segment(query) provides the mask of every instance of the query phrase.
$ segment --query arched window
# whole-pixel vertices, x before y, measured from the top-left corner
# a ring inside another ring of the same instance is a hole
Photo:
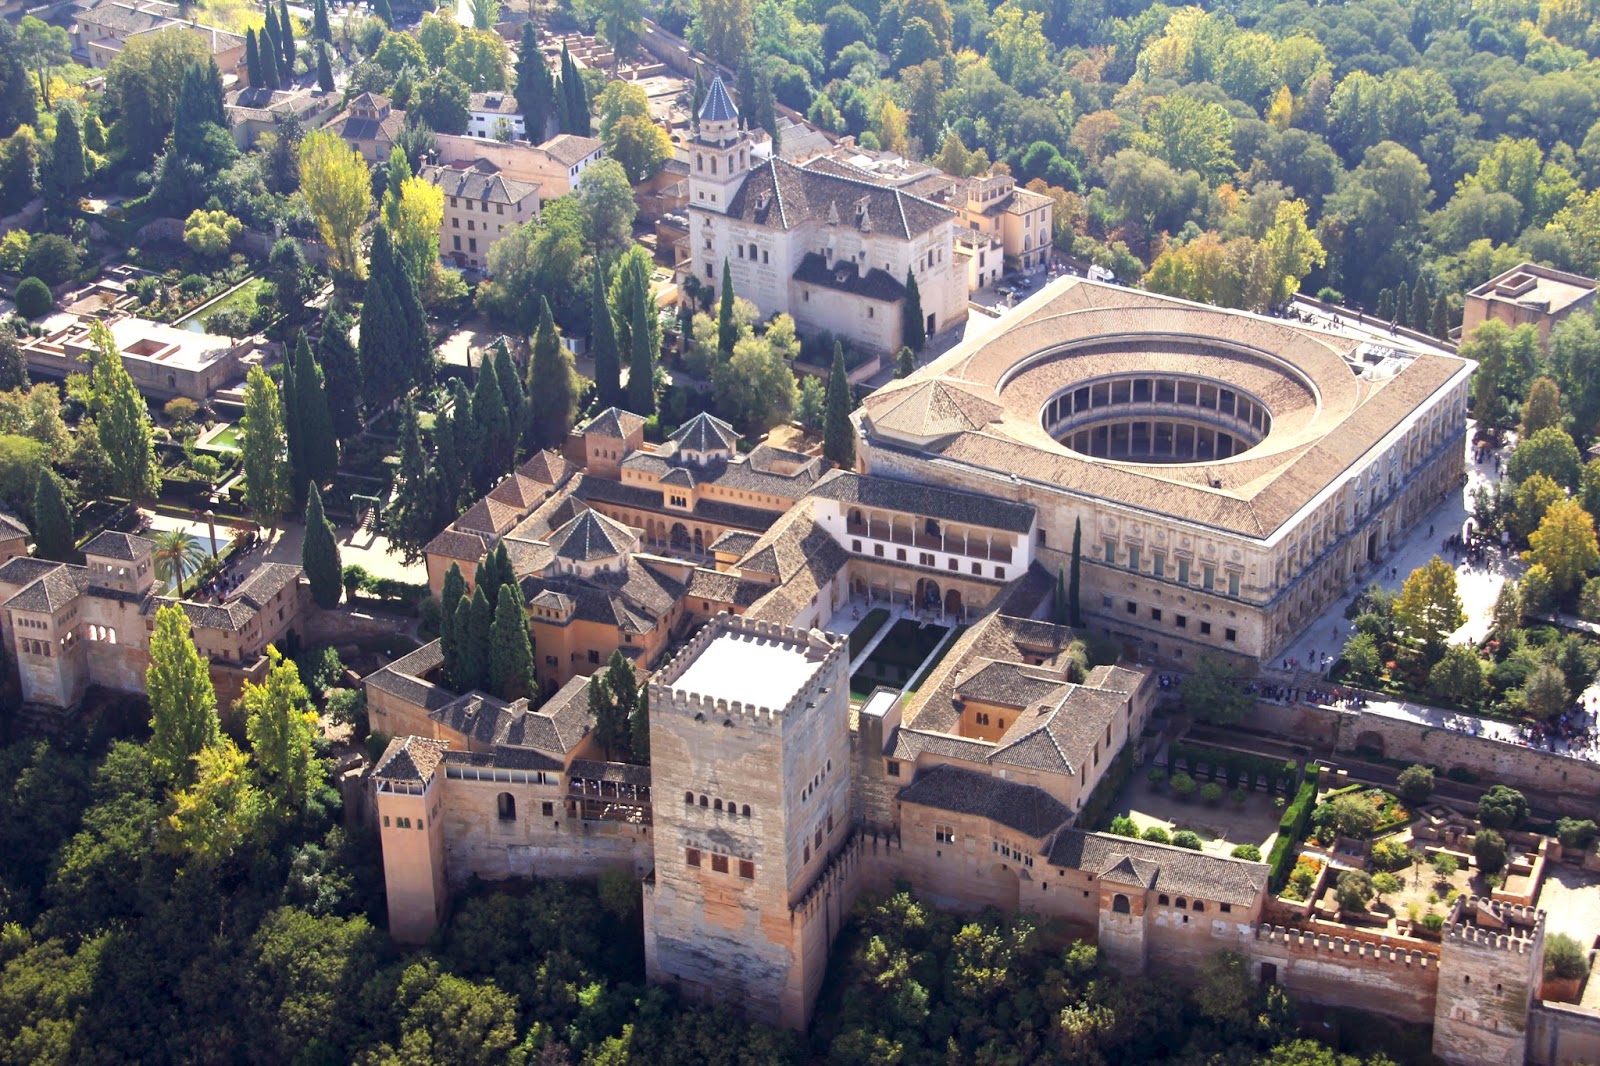
[[[686,791],[685,796],[685,803],[691,806],[694,802],[694,793]]]
[[[746,818],[750,817],[751,811],[748,804],[742,806],[741,811],[741,816]]]
[[[1158,901],[1159,905],[1164,906],[1170,906],[1170,897],[1166,894],[1159,894]]]
[[[1193,905],[1193,910],[1198,913],[1203,913],[1205,910],[1205,905],[1203,901],[1196,900]]]
[[[1178,909],[1187,909],[1187,900],[1183,897],[1177,897],[1175,905]]]
[[[721,812],[723,809],[723,803],[720,799],[714,800],[714,810],[717,812]]]
[[[699,806],[705,809],[708,805],[708,798],[702,794],[699,798]]]
[[[516,815],[515,808],[515,798],[509,793],[501,792],[497,797],[497,812],[500,820],[508,821],[515,820]]]
[[[1127,896],[1122,894],[1118,894],[1113,898],[1112,909],[1114,913],[1126,914],[1130,913],[1130,904]]]

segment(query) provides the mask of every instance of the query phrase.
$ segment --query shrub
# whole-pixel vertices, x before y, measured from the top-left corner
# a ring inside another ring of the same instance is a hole
[[[1238,787],[1232,792],[1230,797],[1232,802],[1236,808],[1242,808],[1248,801],[1248,793],[1244,787]]]
[[[1484,828],[1474,835],[1473,852],[1480,870],[1486,874],[1496,874],[1504,868],[1508,858],[1509,850],[1504,838],[1496,830]]]
[[[1278,889],[1283,885],[1299,842],[1303,836],[1315,801],[1316,789],[1316,772],[1313,766],[1305,779],[1301,783],[1293,803],[1288,805],[1280,819],[1278,837],[1268,859],[1272,871],[1270,884]]]
[[[1195,832],[1188,830],[1181,830],[1172,835],[1171,842],[1175,846],[1195,851],[1201,851],[1203,845],[1200,837]]]
[[[1108,828],[1108,832],[1117,835],[1126,837],[1137,838],[1139,834],[1139,830],[1131,818],[1126,816],[1118,816],[1113,818]]]
[[[1518,828],[1525,820],[1529,811],[1528,803],[1522,793],[1506,785],[1495,785],[1479,800],[1478,819],[1485,827],[1497,830]]]
[[[1422,921],[1423,926],[1430,931],[1436,933],[1442,930],[1445,921],[1443,916],[1437,913],[1431,912],[1423,916]]]
[[[189,397],[180,396],[168,401],[163,407],[163,412],[169,420],[180,424],[190,422],[198,415],[199,409],[198,403]]]
[[[1396,839],[1387,838],[1374,843],[1370,856],[1375,867],[1383,871],[1391,871],[1403,868],[1412,862],[1411,850]]]
[[[1193,777],[1186,773],[1181,772],[1172,775],[1169,781],[1172,790],[1180,799],[1187,799],[1195,793],[1198,787]]]
[[[1251,844],[1242,844],[1233,848],[1230,854],[1235,858],[1259,862],[1262,857],[1258,846]]]
[[[349,724],[355,726],[359,732],[364,732],[368,727],[366,698],[364,690],[359,689],[337,688],[329,691],[326,702],[326,709],[331,720],[338,724]]]
[[[33,237],[23,263],[21,273],[41,279],[48,285],[56,285],[68,280],[77,274],[81,264],[81,252],[70,240],[55,234],[44,234]]]
[[[1308,899],[1321,869],[1321,862],[1306,856],[1301,856],[1297,861],[1293,870],[1289,876],[1289,883],[1295,890],[1299,899]]]
[[[1352,794],[1336,796],[1317,806],[1310,820],[1317,829],[1320,838],[1327,834],[1356,838],[1365,838],[1377,826],[1380,816],[1378,809],[1364,796]]]
[[[1154,788],[1160,789],[1167,781],[1167,774],[1165,770],[1159,767],[1155,767],[1150,770],[1146,776],[1149,784]]]
[[[48,287],[40,278],[31,276],[23,279],[18,285],[14,295],[14,300],[19,314],[28,319],[40,318],[53,308],[53,298]]]
[[[179,285],[180,289],[185,296],[193,297],[205,292],[209,285],[207,278],[199,274],[189,274],[182,278]]]
[[[1590,967],[1588,956],[1580,943],[1568,934],[1556,933],[1548,936],[1545,941],[1544,974],[1547,979],[1568,980],[1580,980],[1588,975]]]
[[[1435,776],[1432,769],[1424,765],[1414,764],[1401,772],[1398,777],[1397,785],[1400,796],[1408,803],[1414,805],[1423,803],[1432,793],[1435,783]]]
[[[1161,844],[1166,844],[1172,841],[1166,830],[1158,826],[1152,826],[1145,829],[1141,835],[1143,840]]]
[[[1344,870],[1336,878],[1336,891],[1341,907],[1347,910],[1364,911],[1375,894],[1375,890],[1371,877],[1361,870]]]
[[[1459,869],[1459,862],[1453,855],[1442,853],[1436,853],[1430,861],[1435,872],[1441,880],[1447,879],[1455,874]]]
[[[440,635],[442,620],[442,606],[439,600],[431,596],[421,602],[418,609],[419,618],[418,629],[418,634],[421,639],[432,640]]]
[[[1586,848],[1600,830],[1593,820],[1579,820],[1563,817],[1556,824],[1558,838],[1563,847],[1577,849]]]
[[[1224,786],[1213,781],[1200,787],[1199,792],[1201,799],[1209,804],[1218,804],[1224,796]]]

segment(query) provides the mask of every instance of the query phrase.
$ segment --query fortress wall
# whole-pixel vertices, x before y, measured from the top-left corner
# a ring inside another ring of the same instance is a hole
[[[1258,975],[1265,964],[1276,967],[1276,982],[1293,995],[1312,1002],[1354,1008],[1420,1024],[1432,1023],[1439,980],[1439,958],[1436,954],[1377,946],[1361,941],[1263,925],[1243,948]]]

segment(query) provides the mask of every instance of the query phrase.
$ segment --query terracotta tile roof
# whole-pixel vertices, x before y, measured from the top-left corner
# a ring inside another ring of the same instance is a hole
[[[562,133],[538,146],[558,162],[569,167],[573,166],[604,148],[603,142],[597,138],[585,137]]]
[[[443,659],[439,641],[435,640],[368,675],[364,680],[364,684],[429,711],[445,706],[456,698],[455,694],[425,679],[425,675],[441,667]]]
[[[1252,905],[1265,889],[1268,871],[1267,865],[1112,835],[1063,828],[1047,846],[1047,859],[1052,865],[1082,870],[1101,876],[1117,871],[1113,879],[1172,894],[1237,905]]]
[[[487,534],[493,537],[499,537],[514,527],[524,515],[524,509],[516,505],[503,502],[492,495],[479,500],[454,523],[457,530]]]
[[[863,231],[888,234],[908,240],[954,220],[954,214],[945,207],[871,180],[862,172],[827,161],[825,157],[802,167],[780,159],[769,159],[752,168],[728,205],[727,215],[755,224],[787,231],[807,222],[830,223],[855,226]]]
[[[556,556],[577,561],[589,561],[614,558],[637,546],[637,537],[629,528],[592,510],[585,510],[566,524],[551,533],[549,543]]]
[[[1015,503],[935,485],[835,470],[824,475],[811,490],[810,495],[837,501],[843,504],[879,508],[913,515],[1017,533],[1027,533],[1032,527],[1035,509],[1028,504]]]
[[[1007,827],[1035,840],[1041,840],[1072,819],[1072,812],[1043,789],[1004,780],[981,773],[949,765],[937,765],[922,771],[911,784],[899,791],[899,802],[983,818]]]
[[[143,537],[125,533],[110,531],[104,531],[97,535],[84,545],[81,550],[85,555],[129,561],[147,556],[153,551],[154,543]]]
[[[624,570],[598,573],[587,576],[572,574],[530,575],[520,579],[525,601],[531,603],[538,597],[551,593],[566,597],[573,605],[573,619],[614,627],[621,632],[641,635],[657,628],[682,597],[684,584],[654,570],[636,558],[628,557]]]
[[[634,413],[615,407],[610,407],[594,416],[580,426],[577,432],[583,435],[598,435],[609,439],[624,440],[644,426],[646,419]]]
[[[574,759],[568,771],[568,778],[601,781],[647,787],[651,784],[651,767],[614,762]]]
[[[752,532],[740,530],[730,530],[725,532],[713,541],[708,550],[715,552],[731,553],[738,555],[743,555],[754,545],[759,538],[758,534]]]
[[[550,449],[544,449],[534,454],[517,468],[517,474],[547,486],[558,486],[571,470],[571,465],[563,455]]]
[[[875,428],[913,439],[928,439],[965,431],[978,431],[1001,417],[1004,411],[1000,406],[960,387],[959,383],[940,380],[929,380],[914,388],[898,390],[876,402],[877,393],[866,401]]]
[[[468,111],[506,115],[520,115],[520,109],[513,93],[505,91],[492,91],[492,92],[470,93],[469,98]]]
[[[423,549],[426,554],[437,555],[452,559],[475,562],[481,559],[487,549],[487,541],[482,534],[447,528],[432,539]]]

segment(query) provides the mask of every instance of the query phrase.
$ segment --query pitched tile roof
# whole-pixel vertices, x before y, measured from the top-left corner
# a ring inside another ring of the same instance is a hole
[[[752,532],[740,530],[728,530],[713,541],[708,550],[714,552],[719,552],[743,555],[754,545],[759,538],[758,534]]]
[[[468,110],[472,112],[512,115],[520,115],[520,109],[513,93],[504,91],[492,91],[492,92],[470,93],[469,98]]]
[[[418,174],[420,178],[440,187],[446,196],[464,198],[483,202],[514,206],[537,194],[540,186],[536,183],[506,178],[493,163],[480,158],[467,167],[428,165],[421,166]]]
[[[556,556],[577,561],[591,561],[618,557],[631,549],[637,544],[637,538],[628,527],[593,510],[586,510],[552,533],[548,541]]]
[[[804,256],[792,275],[794,281],[842,292],[885,303],[893,303],[905,299],[906,291],[904,284],[880,268],[872,268],[862,275],[856,262],[837,259],[831,269],[822,253],[810,252]]]
[[[425,783],[430,782],[448,747],[444,742],[416,736],[392,738],[372,772],[372,776],[393,780]]]
[[[934,438],[959,432],[980,430],[1004,415],[1001,406],[964,389],[954,382],[930,380],[915,388],[896,391],[880,403],[866,403],[873,426],[911,438]]]
[[[577,429],[581,435],[596,435],[614,439],[623,440],[644,426],[646,419],[634,413],[615,407],[610,407],[590,418]]]
[[[1066,806],[1042,789],[1005,780],[943,763],[923,770],[912,783],[898,793],[899,802],[985,818],[1036,839],[1044,838],[1072,819],[1072,813]]]
[[[721,75],[717,73],[709,87],[698,117],[703,121],[733,121],[738,119],[739,113],[733,102]]]
[[[838,470],[833,470],[824,475],[812,489],[810,495],[837,501],[843,504],[882,508],[925,517],[1017,533],[1027,533],[1032,527],[1034,510],[1032,506],[933,485]]]
[[[28,584],[64,564],[54,561],[22,555],[13,558],[0,565],[0,583],[20,587]]]
[[[446,705],[456,698],[455,694],[425,679],[425,675],[439,668],[443,660],[440,642],[435,640],[368,675],[364,680],[364,684],[429,711]]]
[[[520,582],[526,602],[532,603],[539,597],[553,593],[566,597],[572,603],[573,619],[614,627],[623,633],[644,634],[658,627],[683,595],[683,583],[652,569],[639,559],[629,556],[623,569],[589,575],[565,574],[527,575]]]
[[[90,572],[84,567],[62,563],[19,591],[4,604],[5,609],[26,611],[33,613],[52,613],[74,600],[89,588]]]
[[[475,562],[481,559],[487,549],[487,540],[482,534],[451,528],[447,528],[432,539],[424,548],[425,554],[438,555],[452,559]]]
[[[808,222],[852,226],[864,232],[879,232],[907,240],[954,221],[955,215],[948,208],[878,183],[853,168],[821,165],[819,160],[802,167],[780,159],[769,159],[752,168],[728,205],[727,215],[759,225],[788,231]]]
[[[554,486],[558,485],[572,469],[571,465],[561,453],[548,449],[542,449],[531,456],[517,469],[517,473],[543,485]]]
[[[81,550],[86,555],[129,561],[151,554],[154,545],[150,540],[132,534],[110,531],[103,531],[84,545]]]
[[[563,133],[556,136],[538,146],[557,162],[569,167],[573,166],[592,155],[603,148],[603,142],[596,138]]]
[[[731,451],[735,449],[740,436],[730,424],[703,411],[693,417],[672,434],[671,439],[677,443],[681,449],[698,452]]]
[[[19,537],[27,537],[30,532],[28,528],[18,517],[3,509],[0,509],[0,538]]]
[[[1112,835],[1063,828],[1046,847],[1047,860],[1053,865],[1084,871],[1163,892],[1238,905],[1251,905],[1265,889],[1268,871],[1267,865]]]

